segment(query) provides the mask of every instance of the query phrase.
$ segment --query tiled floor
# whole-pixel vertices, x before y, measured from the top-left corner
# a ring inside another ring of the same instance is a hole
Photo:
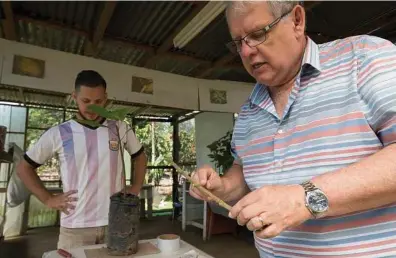
[[[182,232],[180,222],[171,222],[168,217],[157,217],[151,220],[142,220],[140,227],[140,238],[145,239],[154,238],[160,234],[167,233],[172,233],[180,235],[182,239],[216,258],[257,258],[259,257],[252,241],[251,235],[247,232],[243,231],[236,237],[230,234],[216,235],[212,236],[211,239],[205,242],[202,239],[202,235],[201,230],[193,227],[187,227],[186,232]],[[56,249],[59,228],[53,227],[49,228],[45,228],[30,230],[26,236],[13,239],[9,239],[0,245],[0,258],[40,258],[45,251]]]

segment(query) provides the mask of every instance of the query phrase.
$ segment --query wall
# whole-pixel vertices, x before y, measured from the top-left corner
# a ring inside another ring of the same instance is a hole
[[[199,101],[201,111],[209,111],[230,112],[239,113],[240,107],[250,95],[254,85],[252,84],[241,83],[232,81],[207,80],[199,82]],[[215,90],[226,91],[226,104],[217,104],[211,103],[210,92],[211,90]]]
[[[197,167],[207,164],[214,166],[210,161],[208,155],[210,152],[207,146],[213,142],[224,136],[226,132],[233,129],[233,113],[224,113],[205,112],[198,114],[195,118],[196,146]]]
[[[21,43],[0,39],[0,59],[3,57],[1,71],[1,83],[4,84],[67,93],[72,91],[75,77],[78,72],[84,69],[93,69],[101,73],[106,80],[108,84],[109,97],[124,101],[195,110],[199,110],[199,105],[204,110],[210,111],[237,112],[251,90],[253,85],[235,82],[204,80],[183,76],[127,65],[86,57]],[[13,60],[15,54],[33,58],[40,59],[45,61],[45,74],[44,79],[18,75],[12,73]],[[132,92],[131,90],[132,76],[138,76],[153,79],[154,83],[154,95]],[[227,89],[229,98],[227,104],[211,104],[208,99],[209,88]]]

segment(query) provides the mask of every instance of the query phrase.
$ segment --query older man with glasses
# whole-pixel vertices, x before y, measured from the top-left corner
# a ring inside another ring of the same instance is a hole
[[[211,167],[206,166],[197,170],[193,177],[215,194],[229,202],[236,202],[229,215],[254,232],[255,241],[261,257],[396,257],[396,251],[396,106],[396,47],[389,41],[374,36],[355,36],[319,45],[312,41],[305,33],[306,21],[304,8],[299,2],[287,1],[250,2],[242,1],[229,4],[226,13],[230,32],[233,39],[228,46],[239,54],[246,69],[257,81],[255,88],[241,109],[235,125],[231,146],[235,160],[233,165],[224,176],[220,177]],[[196,188],[192,186],[191,195],[200,199],[205,199]]]

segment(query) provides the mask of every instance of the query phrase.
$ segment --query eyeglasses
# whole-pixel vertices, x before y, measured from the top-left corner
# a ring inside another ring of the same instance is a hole
[[[279,17],[271,23],[263,28],[260,29],[252,32],[240,39],[236,39],[229,42],[226,45],[230,51],[234,53],[238,53],[241,52],[242,46],[242,41],[244,41],[248,46],[252,48],[258,46],[258,45],[263,43],[267,39],[267,35],[270,30],[277,24],[278,24],[281,19],[288,15],[291,11],[289,11]]]

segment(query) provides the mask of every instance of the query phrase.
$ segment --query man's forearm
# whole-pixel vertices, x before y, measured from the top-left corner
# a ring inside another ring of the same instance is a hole
[[[35,170],[24,160],[22,160],[18,165],[16,172],[28,190],[34,195],[43,203],[45,204],[50,197],[51,199],[51,193],[47,190],[38,176]]]
[[[225,173],[225,174],[222,178],[223,181],[225,186],[225,190],[223,195],[221,197],[225,201],[229,202],[236,201],[240,199],[244,196],[250,191],[247,185],[243,175],[242,166],[235,164]]]
[[[144,183],[147,166],[147,158],[144,152],[138,156],[134,161],[134,172],[135,170],[134,177],[134,181],[133,185],[137,186],[142,187],[143,183]]]
[[[328,216],[335,216],[369,209],[387,205],[396,202],[396,145],[392,144],[378,152],[352,165],[334,172],[326,173],[315,178],[311,181],[324,191],[328,197],[329,201],[329,207]]]

